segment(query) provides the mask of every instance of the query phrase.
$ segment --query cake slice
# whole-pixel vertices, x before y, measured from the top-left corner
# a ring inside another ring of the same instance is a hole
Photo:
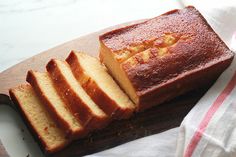
[[[15,104],[17,104],[29,126],[36,136],[40,141],[47,153],[52,153],[58,151],[64,147],[69,143],[69,140],[65,138],[65,135],[63,131],[59,128],[58,127],[56,123],[52,118],[50,114],[42,103],[36,95],[34,91],[30,85],[26,84],[27,85],[21,85],[15,88],[10,89],[9,93],[12,100]]]
[[[87,94],[76,79],[73,74],[68,64],[64,61],[63,61],[52,59],[47,65],[47,69],[49,73],[55,84],[55,86],[58,92],[65,101],[69,106],[70,109],[81,123],[82,125],[90,130],[97,129],[101,128],[108,124],[109,118],[92,100]]]
[[[81,52],[77,53],[72,51],[69,56],[66,60],[70,66],[74,75],[88,94],[99,107],[107,114],[111,116],[116,119],[129,118],[132,114],[135,106],[130,100],[127,95],[123,92],[113,79],[108,73],[106,68],[101,63],[98,59]]]
[[[70,111],[64,102],[60,97],[58,94],[48,73],[42,73],[33,71],[29,71],[27,75],[27,81],[29,82],[36,92],[36,93],[43,102],[50,113],[58,123],[63,130],[64,130],[68,137],[75,139],[83,137],[86,133],[85,129]]]
[[[105,33],[99,37],[100,43],[100,59],[107,67],[109,71],[128,95],[137,105],[137,110],[140,111],[169,100],[179,95],[194,89],[203,87],[213,81],[229,66],[232,61],[234,54],[219,37],[213,30],[198,10],[191,6],[178,10],[173,10],[154,18],[136,24],[121,28]]]

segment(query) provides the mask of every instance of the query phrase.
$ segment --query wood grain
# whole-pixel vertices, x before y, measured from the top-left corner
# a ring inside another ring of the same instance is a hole
[[[210,85],[200,90],[191,92],[177,98],[171,101],[155,107],[141,113],[134,115],[131,119],[127,120],[115,121],[111,123],[108,127],[101,131],[94,132],[88,137],[84,139],[78,140],[74,142],[66,148],[60,152],[51,155],[45,154],[45,156],[62,157],[77,157],[83,155],[89,154],[107,149],[132,140],[142,137],[154,134],[167,130],[171,128],[179,126],[183,119],[186,115],[191,109],[194,105],[201,97],[210,86]],[[94,56],[98,55],[99,44],[98,41],[98,36],[104,32],[119,27],[127,25],[127,23],[117,26],[113,27],[94,33],[84,36],[43,52],[24,61],[4,71],[0,75],[0,103],[12,104],[11,103],[8,96],[8,89],[15,86],[25,82],[26,73],[30,69],[41,71],[45,71],[45,66],[50,59],[55,58],[60,59],[64,59],[69,54],[72,49],[77,50],[84,51]],[[129,24],[137,22],[137,21],[130,23]]]

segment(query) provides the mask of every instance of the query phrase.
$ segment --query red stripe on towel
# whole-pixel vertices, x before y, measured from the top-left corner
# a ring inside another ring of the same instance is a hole
[[[223,102],[226,98],[231,92],[234,88],[236,84],[236,71],[230,81],[225,88],[216,99],[212,105],[209,109],[198,127],[198,129],[194,134],[194,135],[191,140],[185,152],[184,157],[191,157],[195,149],[202,137],[202,135],[204,132],[208,124],[212,118],[215,113],[219,108],[222,104]]]

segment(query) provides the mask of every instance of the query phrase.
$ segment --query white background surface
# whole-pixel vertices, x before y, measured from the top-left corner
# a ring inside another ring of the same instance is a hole
[[[114,25],[133,20],[153,17],[171,9],[179,8],[180,6],[177,0],[0,0],[0,72],[11,66],[31,56],[55,46],[83,35]]]
[[[153,17],[172,9],[179,8],[181,7],[180,3],[175,0],[93,0],[23,0],[0,0],[0,72],[19,62],[29,57],[55,46],[78,37],[110,26],[129,21],[140,19]],[[27,130],[23,125],[20,117],[14,113],[14,111],[5,106],[0,106],[0,137],[10,156],[13,157],[24,157],[28,155],[38,157],[42,156],[41,152],[30,136]]]

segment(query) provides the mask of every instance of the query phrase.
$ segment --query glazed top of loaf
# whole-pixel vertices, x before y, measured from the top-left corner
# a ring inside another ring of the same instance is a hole
[[[223,48],[227,50],[228,49],[214,32],[202,15],[193,6],[189,6],[183,9],[177,9],[173,10],[151,19],[147,20],[143,22],[121,28],[108,32],[100,36],[99,38],[107,47],[113,51],[116,51],[124,49],[133,45],[138,45],[145,42],[149,42],[161,37],[165,34],[178,34],[179,37],[184,36],[188,39],[192,37],[205,42],[210,37],[206,37],[210,35],[211,43],[218,44]]]
[[[233,54],[226,45],[213,30],[208,24],[201,14],[192,6],[189,6],[183,9],[171,11],[149,20],[136,24],[108,32],[100,36],[100,42],[113,54],[115,58],[121,65],[134,86],[135,90],[142,93],[150,91],[151,88],[155,88],[173,78],[177,78],[181,74],[206,67],[228,59],[233,58]]]

